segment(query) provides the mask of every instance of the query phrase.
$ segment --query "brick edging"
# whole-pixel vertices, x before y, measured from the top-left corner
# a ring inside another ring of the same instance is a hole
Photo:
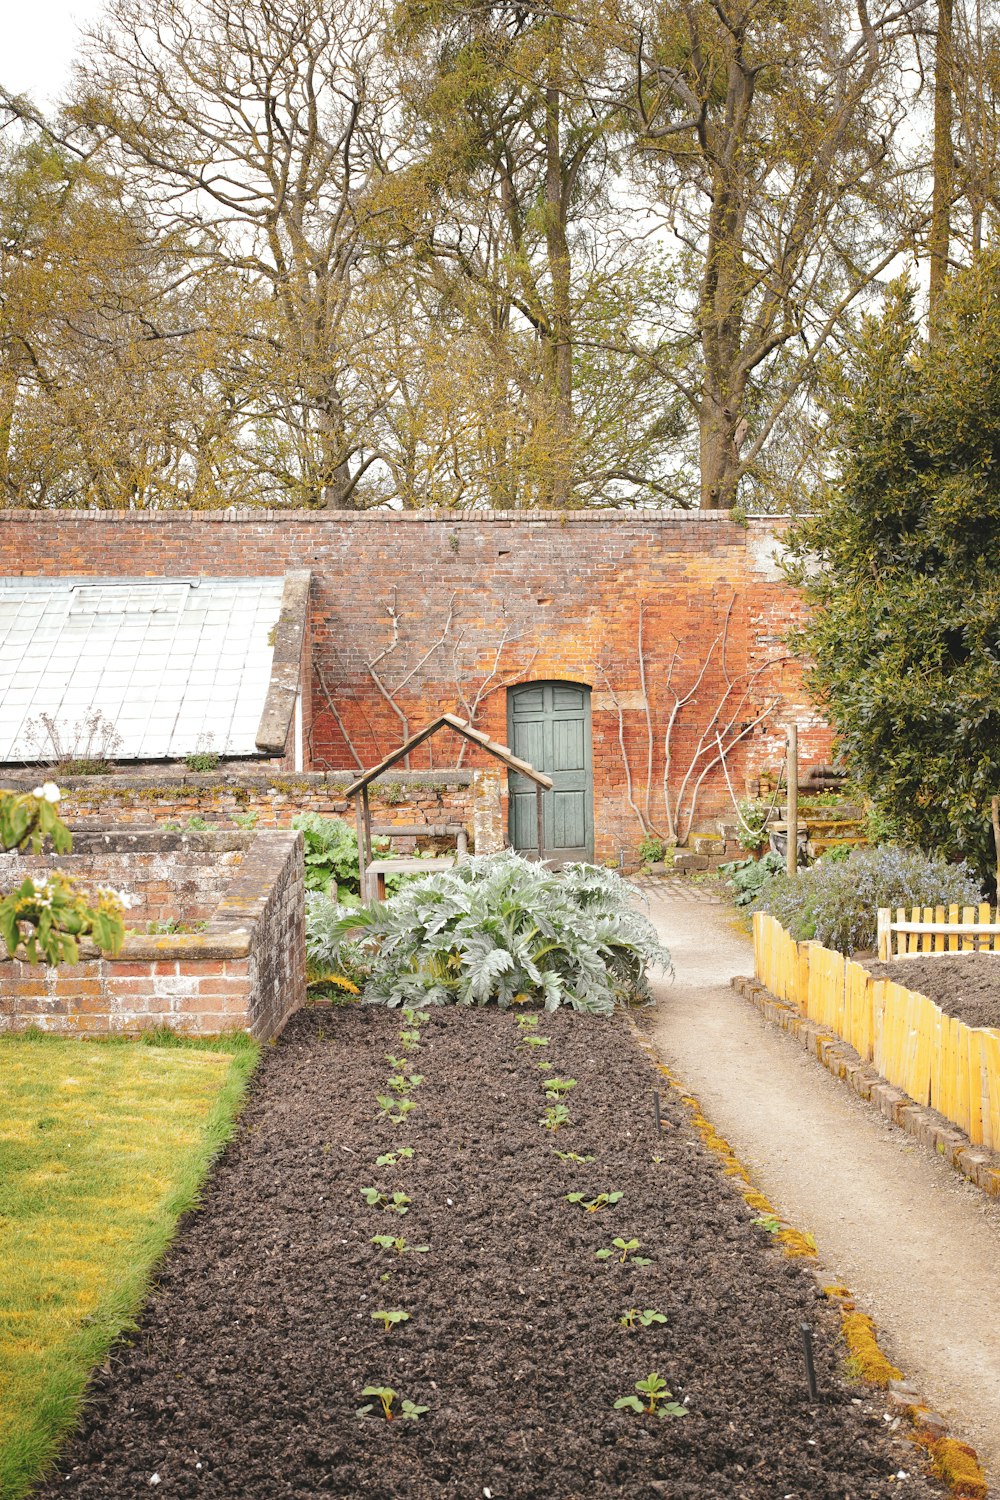
[[[794,1004],[778,999],[753,977],[735,976],[730,985],[754,1005],[763,1016],[800,1041],[833,1075],[847,1083],[859,1097],[876,1105],[882,1115],[924,1145],[944,1157],[960,1173],[991,1198],[1000,1198],[1000,1156],[973,1145],[967,1135],[934,1109],[917,1104],[904,1091],[888,1082],[874,1067],[864,1061],[854,1049],[831,1030],[805,1017]]]

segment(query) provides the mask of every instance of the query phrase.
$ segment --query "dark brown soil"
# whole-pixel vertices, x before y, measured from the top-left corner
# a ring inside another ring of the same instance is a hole
[[[967,953],[923,958],[907,958],[887,963],[870,962],[865,965],[876,978],[888,978],[935,1001],[946,1013],[973,1027],[1000,1027],[1000,954]]]
[[[163,1268],[137,1334],[96,1381],[84,1431],[69,1445],[44,1495],[124,1500],[143,1495],[261,1500],[324,1495],[380,1500],[612,1500],[789,1500],[840,1500],[941,1494],[919,1474],[914,1448],[887,1430],[880,1401],[843,1384],[835,1316],[805,1266],[784,1258],[690,1130],[679,1102],[665,1095],[663,1140],[655,1139],[650,1099],[655,1076],[622,1022],[563,1015],[540,1018],[549,1048],[521,1047],[512,1015],[436,1010],[423,1029],[417,1109],[400,1129],[374,1120],[401,1024],[397,1012],[353,1009],[299,1014],[265,1060],[239,1133]],[[691,1406],[687,1418],[662,1420],[615,1411],[612,1403],[654,1370]],[[567,1102],[574,1123],[554,1137],[541,1127],[540,1058],[577,1083]],[[366,1384],[385,1385],[429,1409],[418,1423],[356,1416]],[[639,1239],[652,1264],[637,1268],[594,1258],[616,1236]],[[409,1193],[413,1205],[404,1218],[365,1205],[360,1189],[371,1185]],[[803,1320],[814,1328],[821,1399],[806,1395],[800,1339]],[[563,1200],[572,1191],[625,1193],[619,1205],[589,1214]],[[617,1320],[632,1305],[665,1313],[667,1324],[629,1332]],[[428,1254],[376,1253],[371,1235],[400,1233]],[[380,1308],[409,1310],[412,1319],[386,1335],[370,1318]],[[415,1157],[392,1170],[374,1166],[376,1155],[409,1142]],[[596,1157],[592,1164],[561,1163],[552,1147]]]

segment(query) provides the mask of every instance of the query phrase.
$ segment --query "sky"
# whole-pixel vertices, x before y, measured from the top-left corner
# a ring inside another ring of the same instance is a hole
[[[5,0],[0,61],[0,82],[13,92],[26,93],[40,106],[49,107],[55,102],[69,78],[71,64],[77,48],[80,28],[95,20],[103,7],[103,0]]]

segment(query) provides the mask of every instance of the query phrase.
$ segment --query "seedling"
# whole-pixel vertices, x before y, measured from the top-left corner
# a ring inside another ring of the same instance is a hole
[[[408,1206],[412,1200],[405,1193],[397,1191],[392,1194],[391,1198],[376,1187],[367,1187],[360,1190],[367,1204],[374,1207],[404,1215],[408,1212]]]
[[[551,1130],[554,1134],[561,1127],[570,1123],[570,1116],[566,1106],[558,1102],[549,1106],[539,1121],[542,1127]]]
[[[399,1410],[394,1412],[392,1408],[395,1402],[400,1399],[397,1392],[391,1388],[366,1386],[361,1395],[375,1397],[381,1407],[381,1412],[387,1422],[399,1418],[406,1420],[416,1420],[430,1408],[424,1406],[420,1406],[407,1399],[401,1399]],[[358,1416],[364,1416],[376,1410],[375,1403],[370,1403],[356,1410]]]
[[[537,1068],[542,1071],[547,1071],[552,1069],[553,1065],[551,1062],[545,1061],[541,1061],[536,1064]]]
[[[410,1147],[402,1147],[395,1151],[384,1154],[376,1159],[376,1166],[396,1166],[400,1161],[411,1159],[414,1155],[414,1149]]]
[[[688,1408],[681,1403],[673,1400],[672,1394],[658,1374],[652,1373],[643,1380],[635,1382],[635,1390],[640,1394],[622,1397],[614,1402],[614,1410],[629,1410],[641,1414],[655,1415],[661,1418],[672,1417],[680,1418],[688,1415]]]
[[[752,1223],[760,1227],[770,1234],[775,1235],[779,1233],[781,1229],[781,1222],[774,1214],[769,1214],[756,1217],[751,1220]]]
[[[380,1310],[370,1313],[371,1320],[383,1323],[384,1330],[388,1333],[397,1325],[410,1319],[410,1314],[401,1310]]]
[[[571,1204],[579,1204],[587,1213],[594,1213],[605,1207],[614,1206],[624,1195],[621,1191],[610,1193],[602,1193],[593,1198],[588,1200],[583,1193],[579,1192],[570,1193],[565,1195],[565,1201]]]
[[[545,1036],[530,1034],[525,1034],[521,1040],[523,1045],[538,1047],[547,1047],[551,1039]]]
[[[641,1248],[641,1242],[634,1238],[626,1241],[623,1237],[616,1237],[612,1242],[612,1248],[599,1249],[595,1254],[595,1258],[602,1260],[611,1259],[615,1251],[621,1252],[618,1258],[621,1264],[627,1263],[638,1266],[652,1264],[651,1259],[638,1256],[635,1252]]]
[[[532,1031],[536,1030],[540,1020],[537,1016],[525,1015],[521,1015],[516,1018],[516,1024],[522,1032]]]
[[[592,1155],[582,1155],[572,1152],[567,1152],[561,1151],[556,1148],[552,1148],[555,1155],[562,1161],[583,1164],[592,1163],[596,1158]]]
[[[407,1058],[399,1058],[392,1054],[384,1054],[385,1060],[389,1063],[391,1068],[396,1072],[403,1072],[408,1065]]]
[[[421,1033],[417,1030],[407,1030],[400,1033],[400,1043],[402,1050],[406,1053],[415,1050],[419,1050],[420,1038]]]
[[[627,1310],[618,1320],[621,1325],[633,1331],[637,1326],[648,1327],[658,1324],[666,1324],[667,1320],[666,1316],[652,1309],[640,1310],[634,1307]]]
[[[380,1106],[380,1117],[385,1117],[394,1125],[399,1125],[403,1123],[408,1113],[417,1107],[415,1101],[407,1099],[400,1099],[385,1095],[377,1095],[377,1101]]]
[[[371,1238],[371,1244],[382,1250],[391,1250],[400,1255],[407,1253],[425,1253],[429,1252],[430,1247],[425,1245],[417,1246],[408,1244],[403,1236],[395,1237],[388,1235],[378,1235]]]
[[[556,1098],[565,1097],[577,1084],[576,1079],[563,1079],[554,1078],[542,1080],[542,1088],[547,1098]]]
[[[388,1087],[399,1093],[405,1094],[418,1087],[424,1080],[424,1075],[399,1073],[389,1078]]]
[[[430,1018],[430,1013],[426,1011],[417,1010],[410,1007],[403,1007],[400,1014],[409,1026],[418,1026],[429,1022]]]

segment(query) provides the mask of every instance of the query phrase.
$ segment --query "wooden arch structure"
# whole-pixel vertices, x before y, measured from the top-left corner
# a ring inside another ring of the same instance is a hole
[[[355,799],[358,839],[360,889],[364,898],[368,866],[372,863],[372,837],[368,790],[373,781],[442,728],[449,728],[501,761],[509,769],[535,782],[538,837],[538,858],[544,858],[543,791],[552,789],[552,779],[515,755],[507,746],[499,744],[458,716],[447,713],[438,717],[404,742],[400,747],[355,780],[346,790],[346,798]]]

